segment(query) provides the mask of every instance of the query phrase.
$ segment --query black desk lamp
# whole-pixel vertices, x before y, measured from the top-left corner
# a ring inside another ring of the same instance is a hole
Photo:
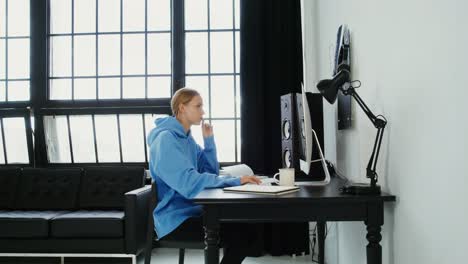
[[[337,69],[337,74],[331,79],[325,79],[320,81],[317,85],[318,90],[319,90],[324,98],[332,105],[336,100],[339,89],[345,95],[350,95],[354,98],[377,129],[377,133],[371,157],[367,166],[367,177],[371,180],[370,185],[355,183],[347,185],[342,188],[342,191],[346,193],[357,194],[380,194],[381,190],[380,186],[376,184],[378,176],[376,172],[376,166],[380,150],[384,129],[387,123],[386,118],[380,115],[375,116],[356,92],[354,87],[351,86],[350,77],[350,69],[348,64],[340,64]]]

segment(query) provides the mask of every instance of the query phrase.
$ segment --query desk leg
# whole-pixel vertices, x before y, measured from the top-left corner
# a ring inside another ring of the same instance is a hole
[[[325,263],[324,260],[325,252],[324,248],[325,244],[325,234],[326,222],[317,222],[317,226],[318,244],[318,262],[319,264],[323,264]]]
[[[380,243],[382,238],[381,231],[381,227],[383,224],[383,203],[373,203],[368,205],[368,219],[366,222],[367,229],[367,233],[366,237],[369,242],[366,249],[367,255],[367,264],[382,264],[382,249]]]
[[[205,210],[204,218],[205,242],[205,264],[219,264],[219,222],[214,211],[216,211],[215,208],[211,208],[211,210]]]

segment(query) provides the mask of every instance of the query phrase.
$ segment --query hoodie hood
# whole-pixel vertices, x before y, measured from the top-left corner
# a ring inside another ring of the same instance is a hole
[[[173,134],[180,138],[186,138],[190,135],[190,131],[186,134],[182,125],[175,117],[169,116],[170,117],[159,118],[154,121],[156,127],[150,132],[147,139],[148,145],[151,145],[156,138],[161,132],[165,131],[169,131]]]

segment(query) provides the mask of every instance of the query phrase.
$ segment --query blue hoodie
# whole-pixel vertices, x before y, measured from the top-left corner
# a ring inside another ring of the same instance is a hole
[[[204,189],[240,185],[240,178],[227,176],[218,176],[219,172],[219,165],[216,155],[216,149],[213,136],[204,139],[204,150],[194,141],[190,131],[186,134],[180,122],[173,117],[166,117],[155,120],[156,127],[152,130],[148,136],[148,144],[150,148],[150,158],[149,167],[153,180],[156,182],[158,190],[158,204],[153,213],[155,229],[159,239],[173,231],[184,221],[188,218],[197,216],[201,216],[202,210],[201,206],[194,204],[190,199],[194,197]]]

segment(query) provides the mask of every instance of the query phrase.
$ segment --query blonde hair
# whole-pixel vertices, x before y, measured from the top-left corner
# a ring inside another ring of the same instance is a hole
[[[185,87],[180,89],[176,91],[171,100],[171,107],[173,115],[176,116],[178,115],[179,107],[182,104],[186,104],[192,100],[194,96],[200,96],[199,92],[193,89]]]

